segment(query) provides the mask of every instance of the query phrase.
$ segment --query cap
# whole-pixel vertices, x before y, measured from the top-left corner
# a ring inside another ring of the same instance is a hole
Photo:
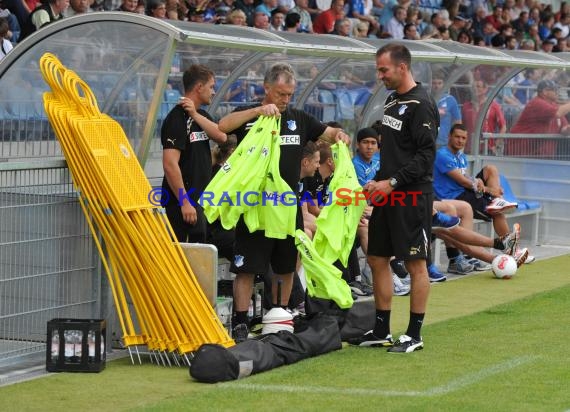
[[[552,80],[542,80],[538,83],[537,88],[537,92],[539,93],[546,89],[555,90],[557,89],[557,84]]]
[[[455,16],[454,17],[455,20],[463,21],[467,22],[471,20],[460,15],[457,15]]]
[[[356,137],[358,142],[366,138],[375,138],[378,142],[378,133],[372,128],[363,128],[358,131]]]

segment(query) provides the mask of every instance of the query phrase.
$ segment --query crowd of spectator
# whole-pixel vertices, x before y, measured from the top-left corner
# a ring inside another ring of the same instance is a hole
[[[2,32],[4,38],[15,44],[32,31],[61,18],[97,11],[121,11],[145,14],[160,19],[182,20],[207,24],[227,24],[248,26],[263,30],[278,31],[289,31],[316,34],[333,34],[350,37],[388,38],[413,40],[432,39],[450,40],[485,47],[542,51],[548,53],[569,50],[568,36],[570,32],[570,3],[562,2],[559,10],[554,10],[552,5],[541,3],[535,0],[42,0],[0,0],[0,25],[5,19],[10,29]]]

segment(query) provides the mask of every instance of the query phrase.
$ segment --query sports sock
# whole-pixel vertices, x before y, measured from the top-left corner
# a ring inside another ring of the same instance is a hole
[[[373,332],[374,335],[379,338],[384,338],[390,334],[390,318],[391,310],[380,310],[376,309],[376,317],[375,326]]]
[[[248,324],[248,312],[246,311],[236,311],[235,313],[235,317],[234,326],[240,324]]]
[[[410,317],[409,324],[407,330],[405,334],[417,340],[421,340],[421,336],[420,332],[423,321],[425,315],[424,313],[418,314],[419,313],[410,312]]]
[[[450,247],[446,247],[446,252],[448,259],[453,259],[457,257],[460,253],[458,249]]]
[[[501,238],[494,238],[493,243],[493,248],[499,250],[504,250],[506,246]]]

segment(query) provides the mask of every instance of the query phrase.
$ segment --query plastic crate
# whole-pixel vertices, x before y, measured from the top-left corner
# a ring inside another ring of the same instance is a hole
[[[52,319],[47,324],[46,357],[46,368],[48,372],[99,372],[105,368],[106,360],[106,344],[105,340],[106,332],[106,321],[102,319]]]

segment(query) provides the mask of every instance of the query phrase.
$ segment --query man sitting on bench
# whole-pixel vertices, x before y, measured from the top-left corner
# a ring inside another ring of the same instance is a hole
[[[507,220],[503,213],[517,207],[516,203],[509,202],[502,198],[503,192],[499,181],[500,177],[497,168],[493,165],[484,166],[475,178],[467,175],[467,158],[463,152],[467,139],[467,131],[464,125],[456,124],[451,128],[447,147],[442,147],[437,151],[434,167],[434,190],[437,198],[444,201],[450,199],[464,200],[471,205],[475,218],[492,221],[495,232],[500,237],[505,236],[509,231]]]

